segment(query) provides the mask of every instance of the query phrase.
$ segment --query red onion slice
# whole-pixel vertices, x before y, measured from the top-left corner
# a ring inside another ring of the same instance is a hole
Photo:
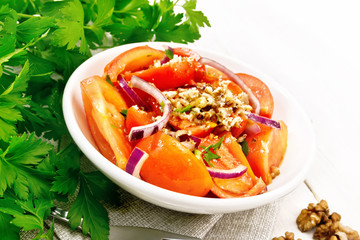
[[[163,110],[163,114],[161,118],[154,122],[150,124],[131,128],[129,136],[130,141],[138,140],[149,136],[154,134],[165,126],[170,118],[171,108],[166,98],[161,92],[160,90],[155,87],[144,80],[136,76],[132,76],[130,82],[133,87],[141,90],[147,93],[152,96],[160,103],[164,103]]]
[[[244,133],[247,134],[251,134],[251,135],[260,133],[261,131],[260,126],[255,122],[248,122],[246,125],[245,130],[244,128]]]
[[[199,145],[201,141],[201,139],[195,136],[190,135],[186,134],[182,135],[178,138],[180,138],[180,142],[183,142],[189,140],[193,140],[195,144],[195,148],[197,148]]]
[[[249,100],[254,109],[254,113],[259,114],[260,112],[260,103],[259,101],[248,86],[243,82],[241,78],[229,69],[223,65],[211,59],[202,56],[198,62],[202,64],[208,65],[220,71],[229,77],[230,81],[231,80],[240,86],[243,90],[245,92],[248,94]]]
[[[118,79],[117,77],[118,83],[119,85],[133,102],[140,107],[147,107],[147,105],[139,96],[133,89],[129,87],[127,82],[125,80],[121,75],[118,75]]]
[[[125,170],[128,173],[140,179],[140,171],[142,166],[149,155],[147,153],[136,147],[135,147],[129,157]]]
[[[243,165],[239,165],[238,167],[232,169],[226,170],[222,169],[218,169],[210,167],[207,167],[207,169],[211,177],[215,178],[226,179],[234,178],[242,176],[247,170],[247,167]]]
[[[280,129],[281,127],[279,122],[268,118],[251,113],[250,113],[247,115],[248,119],[249,119],[254,121],[271,127]]]

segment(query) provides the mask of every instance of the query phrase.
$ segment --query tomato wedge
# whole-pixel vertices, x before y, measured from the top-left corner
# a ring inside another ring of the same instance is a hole
[[[124,118],[120,112],[125,109],[128,109],[126,103],[118,92],[112,86],[99,76],[93,76],[82,81],[81,84],[82,96],[86,115],[89,127],[93,137],[101,153],[109,160],[124,170],[131,151],[131,146],[124,133]]]
[[[201,125],[200,125],[193,123],[186,119],[181,119],[178,117],[171,115],[170,119],[169,120],[169,124],[177,130],[187,130],[191,132],[191,135],[198,137],[204,137],[211,133],[213,130],[217,125],[216,123],[211,122],[207,122]]]
[[[250,75],[243,73],[237,73],[237,74],[243,81],[252,91],[255,96],[259,101],[261,106],[259,115],[269,118],[271,118],[273,113],[274,107],[274,102],[273,97],[267,85],[259,79],[251,75]]]
[[[217,159],[213,159],[209,161],[213,166],[214,168],[223,169],[231,169],[236,167],[241,164],[249,168],[246,173],[239,177],[235,178],[225,179],[213,178],[214,184],[213,188],[211,190],[215,195],[222,198],[231,197],[237,197],[241,196],[245,194],[254,194],[255,191],[250,192],[255,186],[258,181],[253,172],[250,165],[242,151],[241,146],[237,143],[235,138],[231,135],[232,134],[228,132],[223,135],[224,139],[220,148],[216,152],[216,154],[221,157]],[[200,146],[208,146],[211,144],[215,144],[219,141],[219,137],[212,135],[212,134],[205,138],[201,141],[199,149],[203,148]],[[260,192],[264,190],[262,188]]]
[[[140,46],[131,49],[122,53],[115,58],[109,63],[105,66],[104,73],[104,79],[108,75],[112,82],[116,82],[118,75],[124,72],[129,71],[138,71],[146,68],[153,64],[154,60],[160,60],[166,56],[164,52],[156,49],[154,49],[148,46]]]
[[[136,146],[150,155],[141,168],[140,175],[145,181],[160,187],[177,192],[197,196],[204,196],[209,192],[213,185],[212,180],[203,162],[196,158],[192,152],[175,139],[162,132],[159,132],[141,140]]]
[[[256,176],[262,178],[266,184],[270,184],[272,182],[271,171],[270,173],[271,167],[279,167],[282,161],[286,151],[287,145],[287,127],[283,121],[279,121],[280,123],[281,129],[277,129],[273,128],[260,124],[259,125],[261,131],[256,134],[249,134],[246,138],[249,148],[249,154],[246,156]]]
[[[191,57],[195,59],[197,61],[202,57],[196,52],[188,48],[180,47],[176,47],[178,48],[173,48],[173,53],[180,56],[185,57]]]
[[[260,110],[260,115],[266,117],[271,118],[273,113],[274,107],[274,102],[273,97],[267,85],[262,81],[260,79],[248,74],[242,73],[236,73],[242,80],[251,90],[255,96],[260,102],[261,107]],[[221,72],[214,68],[208,67],[203,77],[203,81],[212,83],[218,81],[218,79],[227,79],[226,75],[222,74]],[[241,88],[236,84],[232,82],[228,87],[231,91],[238,94],[242,92]]]
[[[223,182],[218,185],[216,184],[219,182],[215,182],[214,186],[212,187],[211,192],[215,194],[217,196],[221,198],[233,198],[244,197],[255,196],[265,191],[266,191],[267,186],[261,178],[258,178],[256,182],[247,192],[242,194],[240,193],[235,193],[231,191],[224,190],[224,189],[220,187],[222,183],[224,186],[224,182]],[[230,187],[225,187],[225,189],[228,189]],[[246,188],[246,182],[244,185],[245,185]],[[241,186],[239,187],[243,187],[245,186]]]
[[[148,82],[152,83],[161,90],[166,90],[174,88],[183,86],[187,84],[191,85],[195,83],[194,81],[195,77],[195,68],[194,61],[188,61],[185,59],[180,61],[174,62],[170,62],[157,67],[153,67],[145,70],[134,72],[129,71],[125,73],[125,79],[129,81],[132,75],[138,76]]]
[[[127,133],[130,133],[131,128],[134,127],[141,126],[149,124],[153,122],[153,118],[155,115],[155,113],[153,112],[147,112],[140,109],[136,106],[131,106],[127,111],[127,115],[125,123]]]

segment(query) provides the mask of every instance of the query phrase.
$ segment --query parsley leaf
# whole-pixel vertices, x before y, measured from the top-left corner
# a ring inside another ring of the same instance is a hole
[[[13,219],[12,215],[6,214],[0,211],[0,231],[2,234],[2,239],[7,240],[11,240],[18,239],[20,238],[19,234],[20,228],[11,223]]]
[[[52,200],[40,199],[30,199],[26,201],[22,201],[16,200],[10,193],[6,199],[0,199],[0,220],[3,215],[7,220],[11,219],[11,224],[9,225],[5,220],[4,222],[12,231],[5,235],[5,239],[16,234],[13,232],[20,228],[26,231],[34,229],[39,229],[37,236],[33,239],[52,239],[53,235],[53,224],[48,232],[44,235],[44,221],[50,214],[50,208],[54,206]],[[19,238],[18,233],[15,239]]]
[[[94,195],[91,191],[89,187],[86,183],[87,180],[85,175],[81,175],[80,180],[80,187],[78,195],[68,213],[68,217],[71,225],[71,228],[74,229],[78,226],[81,226],[84,234],[91,232],[92,238],[97,239],[106,239],[109,234],[109,224],[108,226],[109,218],[107,212],[104,206],[97,201]],[[83,220],[81,223],[81,218]]]
[[[11,136],[17,133],[16,127],[16,123],[23,120],[20,109],[29,102],[29,98],[24,98],[21,93],[23,91],[27,89],[27,83],[29,79],[29,66],[28,62],[26,62],[21,72],[15,79],[0,95],[0,140],[8,141]]]
[[[15,51],[16,35],[16,30],[18,17],[17,16],[16,11],[10,8],[6,5],[2,5],[4,6],[0,6],[0,26],[1,24],[0,33],[0,57]]]
[[[49,197],[49,193],[50,187],[49,182],[53,173],[51,173],[51,169],[42,169],[40,170],[36,168],[39,164],[46,156],[52,148],[53,146],[36,138],[34,134],[28,135],[24,134],[21,136],[11,138],[8,146],[4,151],[0,149],[0,174],[2,177],[2,181],[0,181],[0,195],[1,197],[8,188],[12,188],[17,196],[21,199],[28,199],[29,195],[29,191],[38,197]],[[48,179],[48,182],[43,180]]]
[[[17,40],[24,43],[28,43],[35,39],[39,38],[40,36],[48,31],[50,27],[55,27],[54,19],[51,17],[35,17],[27,20],[21,23],[17,26],[17,30],[16,32],[17,36]]]
[[[197,31],[198,27],[205,27],[205,25],[209,27],[210,27],[210,23],[206,16],[200,11],[196,11],[196,0],[187,0],[182,6],[186,12],[186,15],[188,19],[188,21],[190,25],[194,31]]]
[[[73,195],[75,192],[78,185],[80,168],[80,163],[79,161],[80,157],[80,153],[77,147],[73,144],[70,144],[60,152],[57,155],[56,167],[58,168],[56,176],[54,177],[54,181],[50,191],[64,195]]]
[[[83,8],[79,0],[72,0],[68,1],[61,1],[47,2],[42,9],[42,12],[45,16],[54,17],[57,28],[54,32],[51,33],[51,42],[54,46],[65,47],[68,49],[74,49],[79,40],[80,42],[80,53],[87,53],[89,49],[87,44],[83,26],[84,26],[84,13]]]

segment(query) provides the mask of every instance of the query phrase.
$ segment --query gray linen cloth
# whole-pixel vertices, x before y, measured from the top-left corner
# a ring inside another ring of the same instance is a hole
[[[221,239],[236,240],[268,240],[272,238],[272,233],[279,209],[279,202],[275,202],[258,208],[234,213],[207,215],[183,213],[167,209],[148,203],[124,191],[120,191],[121,199],[125,202],[119,207],[111,205],[105,205],[109,213],[110,225],[133,226],[148,227],[199,238],[205,240],[217,240]],[[68,224],[59,221],[55,221],[55,233],[58,238],[62,240],[75,240],[90,239],[90,237],[86,237],[79,231],[71,231]],[[59,206],[64,208],[67,206]]]
[[[118,206],[107,204],[105,206],[108,210],[110,221],[110,225],[119,226],[134,226],[147,227],[190,236],[199,238],[203,240],[268,240],[272,238],[272,234],[279,210],[280,202],[278,201],[264,206],[249,210],[233,213],[208,215],[183,213],[163,208],[144,201],[120,189],[119,192],[122,203]],[[55,235],[54,239],[67,240],[77,240],[90,239],[90,236],[84,236],[80,230],[71,231],[69,224],[55,219]],[[95,168],[85,156],[82,160],[81,167],[85,166],[85,171],[94,170]],[[21,234],[21,239],[31,239],[35,235],[31,232],[26,232]],[[62,209],[70,209],[69,203],[64,203],[60,202],[55,204]],[[52,219],[49,219],[46,222],[50,227]]]

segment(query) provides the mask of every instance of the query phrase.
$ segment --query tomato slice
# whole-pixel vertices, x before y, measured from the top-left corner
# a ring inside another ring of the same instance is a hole
[[[154,49],[148,46],[140,46],[131,49],[122,53],[115,58],[109,63],[105,66],[104,73],[104,79],[108,75],[113,83],[117,81],[117,76],[122,73],[128,71],[137,71],[148,68],[156,60],[160,60],[166,56],[164,52],[156,49]]]
[[[172,49],[174,50],[174,54],[184,57],[190,57],[196,60],[193,62],[195,70],[195,76],[194,80],[197,82],[202,80],[205,73],[205,65],[199,63],[198,61],[201,57],[198,53],[188,48],[180,47]]]
[[[148,69],[135,72],[131,72],[129,71],[125,73],[125,78],[129,81],[132,75],[138,76],[148,82],[152,83],[161,90],[166,90],[174,88],[183,86],[187,84],[191,85],[195,83],[194,81],[195,77],[195,68],[194,61],[188,61],[184,59],[181,61],[175,62],[171,62],[162,65],[158,67],[153,67]]]
[[[125,124],[124,123],[124,118],[120,112],[125,109],[128,109],[126,103],[118,92],[112,86],[99,76],[93,76],[82,81],[81,84],[82,96],[86,115],[89,127],[95,142],[98,147],[100,152],[109,160],[124,170],[131,151],[131,146],[124,133]]]
[[[239,127],[232,127],[231,130],[231,134],[236,138],[240,137],[240,136],[244,131],[246,127],[248,121],[247,118],[243,118],[241,123]]]
[[[213,193],[217,196],[221,198],[233,198],[244,197],[255,196],[262,193],[262,192],[266,191],[267,186],[261,178],[258,178],[256,182],[246,193],[241,194],[233,193],[235,192],[225,190],[215,183],[212,188],[211,191]]]
[[[176,47],[178,48],[173,48],[173,53],[180,56],[185,57],[191,57],[195,59],[197,61],[202,57],[196,52],[191,49],[182,47]]]
[[[187,130],[191,132],[191,135],[198,137],[204,137],[210,134],[212,131],[217,125],[216,123],[210,122],[206,122],[201,125],[196,124],[186,119],[181,119],[178,117],[171,115],[169,120],[169,124],[177,130]]]
[[[141,140],[136,146],[150,155],[143,165],[140,172],[141,177],[147,182],[166,189],[190,195],[199,196],[204,196],[209,192],[213,185],[212,180],[203,162],[196,158],[194,154],[187,148],[183,146],[180,142],[168,135],[162,132],[159,132]]]
[[[242,148],[241,146],[231,134],[227,132],[227,133],[224,134],[225,137],[224,138],[223,145],[227,147],[229,151],[240,163],[248,168],[247,172],[250,177],[251,177],[253,181],[256,181],[256,178],[251,166],[242,150]]]
[[[266,184],[270,184],[272,180],[271,174],[270,170],[272,166],[279,167],[282,161],[286,151],[287,145],[287,127],[283,121],[280,121],[281,128],[279,129],[272,128],[261,124],[259,124],[260,129],[261,129],[260,133],[254,134],[248,134],[246,138],[249,148],[249,152],[247,158],[256,176],[262,178]]]
[[[237,74],[243,81],[252,91],[259,101],[261,106],[260,111],[260,115],[269,118],[271,118],[273,113],[274,107],[274,102],[273,97],[267,85],[259,79],[251,75],[250,75],[243,73],[237,73]]]
[[[213,188],[210,190],[217,196],[222,198],[231,197],[239,197],[243,195],[248,193],[256,184],[258,180],[255,176],[251,168],[251,167],[241,149],[241,146],[237,143],[235,138],[231,135],[232,134],[228,132],[224,134],[223,133],[224,139],[220,148],[215,153],[221,157],[217,159],[213,159],[209,161],[213,166],[214,168],[223,169],[231,169],[236,167],[242,164],[243,165],[249,167],[245,174],[237,178],[223,179],[213,178],[214,184]],[[211,144],[215,144],[219,141],[219,137],[215,136],[211,134],[207,137],[203,139],[200,144],[199,150],[203,148],[201,146],[208,146]]]
[[[132,127],[141,126],[149,124],[153,122],[153,118],[155,115],[155,113],[153,112],[147,112],[140,109],[136,106],[131,106],[127,111],[127,116],[125,121],[126,131],[129,134]]]

